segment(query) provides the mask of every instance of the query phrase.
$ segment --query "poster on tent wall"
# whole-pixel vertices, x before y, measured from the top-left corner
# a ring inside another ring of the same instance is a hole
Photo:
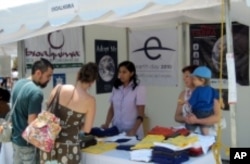
[[[74,68],[79,67],[83,64],[84,60],[83,41],[82,28],[80,27],[76,27],[78,28],[73,28],[55,31],[46,35],[39,36],[25,40],[24,39],[24,44],[25,48],[24,51],[26,64],[26,68],[30,69],[33,63],[41,58],[43,58],[47,59],[52,62],[55,68],[61,68],[59,69],[68,68]]]
[[[178,46],[177,39],[177,29],[173,27],[173,28],[162,29],[146,30],[131,30],[129,33],[129,59],[135,64],[137,73],[141,84],[148,86],[178,86],[178,81],[177,77],[178,73],[178,61],[177,44]]]
[[[221,38],[221,28],[220,24],[194,24],[190,26],[190,51],[191,49],[190,58],[190,63],[196,65],[206,65],[211,69],[213,74],[211,82],[211,85],[217,88],[220,86],[219,82],[220,58],[220,45],[223,40],[223,47],[224,51],[223,56],[223,63],[222,67],[223,69],[222,74],[223,78],[222,85],[223,83],[223,88],[227,88],[228,84],[227,80],[228,76],[227,72],[226,55],[226,36],[225,32]],[[234,22],[232,26],[233,41],[234,49],[235,66],[236,76],[236,80],[237,84],[244,86],[249,86],[249,27],[238,23]]]
[[[53,87],[55,87],[57,85],[62,84],[60,85],[66,84],[66,74],[64,73],[55,73],[57,74],[53,74]]]
[[[117,41],[109,40],[95,40],[95,52],[96,62],[98,66],[98,73],[99,77],[96,82],[96,90],[97,94],[105,93],[109,93],[112,91],[113,85],[115,78],[116,74],[117,62],[117,50],[118,52],[117,45]]]

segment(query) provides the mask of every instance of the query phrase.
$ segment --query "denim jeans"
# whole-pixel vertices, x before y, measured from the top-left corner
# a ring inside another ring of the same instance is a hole
[[[13,154],[14,152],[13,156],[14,156],[13,158],[14,164],[38,164],[40,163],[39,158],[39,150],[36,148],[32,146],[19,146],[13,143]]]

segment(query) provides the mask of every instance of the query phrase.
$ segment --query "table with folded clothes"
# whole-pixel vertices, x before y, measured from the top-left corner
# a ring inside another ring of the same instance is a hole
[[[91,134],[96,136],[98,143],[95,145],[82,149],[82,164],[89,164],[106,163],[113,164],[122,163],[127,164],[140,163],[144,162],[145,163],[176,164],[180,163],[189,164],[204,163],[211,164],[216,163],[213,154],[210,149],[211,145],[215,142],[214,136],[204,136],[196,134],[191,133],[186,129],[182,127],[172,128],[174,127],[164,127],[156,126],[148,132],[148,134],[141,140],[137,140],[136,136],[126,136],[126,133],[120,133],[116,127],[112,127],[108,129],[94,128],[92,129]]]

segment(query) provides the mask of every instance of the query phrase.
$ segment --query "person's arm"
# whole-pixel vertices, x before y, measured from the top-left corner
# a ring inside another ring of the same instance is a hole
[[[176,111],[175,114],[175,121],[181,123],[185,123],[185,118],[183,117],[183,113],[182,108],[183,104],[178,102],[177,105]],[[179,96],[178,101],[180,100],[181,101],[185,100],[184,99],[184,97],[185,91],[182,91]]]
[[[105,124],[101,125],[103,126],[101,127],[105,129],[108,128],[112,120],[114,115],[114,111],[112,103],[111,103],[107,114]]]
[[[216,98],[214,101],[214,114],[206,118],[198,119],[195,115],[191,114],[188,118],[188,123],[190,124],[194,124],[209,125],[213,125],[219,122],[220,118],[219,111],[220,113],[219,109],[220,111],[220,105],[218,100]]]
[[[145,113],[144,115],[145,107],[145,105],[137,105],[138,117],[137,116],[136,121],[133,127],[127,134],[127,135],[131,136],[135,136],[137,131],[141,124],[142,124]]]
[[[28,119],[28,124],[32,123],[37,117],[38,114],[29,114]]]
[[[131,136],[135,136],[138,129],[143,122],[143,119],[145,115],[145,111],[146,97],[146,90],[144,86],[138,86],[136,94],[136,100],[135,100],[137,112],[136,120],[134,124],[134,125],[131,130],[127,132],[127,135]]]
[[[82,128],[82,130],[84,133],[88,133],[90,132],[93,125],[94,120],[96,111],[96,102],[94,98],[91,98],[88,103],[88,105],[87,103],[88,109],[85,115],[85,119],[84,124]]]
[[[28,124],[29,124],[34,121],[37,117],[37,115],[41,112],[42,108],[43,96],[42,92],[37,92],[33,94],[31,95],[33,96],[30,96],[28,107],[28,121],[27,119]]]

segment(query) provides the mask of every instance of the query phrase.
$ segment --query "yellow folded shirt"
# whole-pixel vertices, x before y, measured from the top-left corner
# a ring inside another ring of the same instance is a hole
[[[81,150],[84,152],[95,154],[101,154],[108,151],[115,149],[117,147],[117,143],[99,143],[93,146],[92,146],[89,147]]]
[[[144,138],[138,143],[133,147],[131,147],[131,150],[140,149],[148,149],[154,146],[154,144],[152,143],[156,142],[160,142],[164,140],[166,138],[162,135],[148,135]]]
[[[186,137],[181,135],[182,136],[178,136],[174,138],[170,138],[165,141],[162,142],[168,143],[179,147],[184,147],[190,144],[192,144],[198,141],[198,137],[196,136],[190,136]]]

